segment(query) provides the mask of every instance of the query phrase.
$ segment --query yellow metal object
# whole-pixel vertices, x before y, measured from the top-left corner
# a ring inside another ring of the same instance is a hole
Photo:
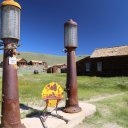
[[[44,89],[42,91],[42,98],[46,101],[48,101],[48,106],[56,106],[57,104],[57,100],[61,100],[63,97],[63,90],[61,86],[57,83],[56,82],[52,82],[50,83],[44,87]]]
[[[21,8],[20,4],[16,2],[13,0],[6,0],[2,2],[1,5],[1,6],[5,6],[10,5],[11,6],[15,6],[21,9]]]
[[[48,105],[47,103],[48,107],[55,107],[57,104],[57,100],[48,100]]]

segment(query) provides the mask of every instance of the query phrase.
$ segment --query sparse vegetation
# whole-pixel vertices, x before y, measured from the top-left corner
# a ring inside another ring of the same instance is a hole
[[[91,97],[105,96],[105,95],[117,93],[128,91],[128,88],[121,88],[123,87],[118,85],[120,84],[127,83],[128,81],[127,77],[108,77],[110,78],[106,77],[93,77],[83,76],[79,76],[78,79],[79,93],[80,91],[79,96],[79,98],[82,100],[89,99]]]
[[[115,128],[127,128],[128,126],[127,120],[128,114],[128,100],[127,96],[128,88],[127,89],[128,78],[126,77],[109,77],[111,78],[101,77],[103,78],[98,77],[78,76],[78,89],[79,99],[85,101],[94,98],[116,94],[121,93],[123,92],[124,94],[120,96],[113,97],[108,99],[100,100],[102,101],[91,102],[91,103],[96,105],[97,107],[97,112],[92,116],[84,120],[85,121],[76,128],[109,128],[114,125],[118,127]],[[44,102],[41,98],[41,92],[45,85],[53,81],[58,82],[64,88],[65,88],[66,80],[66,74],[53,74],[41,73],[34,75],[33,73],[29,72],[20,72],[19,79],[19,83],[20,103],[31,107],[36,106],[40,107],[44,106]],[[30,112],[28,110],[25,114],[24,111],[21,116],[26,117],[24,116]],[[0,76],[0,83],[2,83],[2,79]]]
[[[127,77],[119,77],[105,78],[95,77],[79,76],[78,79],[78,85],[79,99],[82,100],[86,100],[92,97],[99,96],[104,96],[108,94],[112,94],[117,93],[128,91],[128,88],[121,89],[123,88],[119,86],[118,87],[118,83],[127,82]],[[65,88],[66,80],[66,74],[48,74],[44,73],[46,74],[36,74],[38,75],[30,74],[24,74],[20,76],[19,77],[19,81],[20,95],[21,99],[23,99],[28,98],[32,96],[40,99],[41,93],[41,91],[46,84],[53,81],[57,82]]]
[[[93,103],[94,102],[91,102],[97,106],[97,111],[94,115],[89,117],[85,119],[83,123],[76,127],[77,128],[86,128],[84,127],[89,128],[113,128],[111,127],[118,128],[128,128],[128,121],[127,123],[128,117],[128,98],[127,96],[128,94],[125,94],[121,96],[118,96],[104,100]]]

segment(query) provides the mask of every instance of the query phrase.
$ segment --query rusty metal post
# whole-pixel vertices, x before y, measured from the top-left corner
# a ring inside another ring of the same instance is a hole
[[[3,128],[23,128],[23,127],[20,120],[20,110],[19,103],[18,86],[17,69],[17,64],[9,64],[9,57],[15,57],[15,54],[16,50],[8,50],[8,47],[13,43],[15,42],[16,44],[16,40],[12,41],[14,42],[9,42],[11,41],[7,39],[4,40],[5,45],[4,48],[5,46],[3,61],[3,74],[2,91],[2,109],[1,126]]]
[[[13,0],[6,0],[1,3],[1,27],[2,25],[1,34],[1,40],[3,40],[4,48],[3,47],[4,52],[3,61],[3,70],[2,89],[2,108],[1,115],[2,113],[1,122],[1,128],[23,128],[25,127],[21,124],[20,117],[20,108],[19,103],[18,86],[17,69],[16,54],[16,50],[18,43],[18,42],[20,39],[20,13],[21,7],[18,3]]]
[[[66,106],[64,111],[68,113],[76,113],[81,111],[81,109],[78,104],[78,100],[77,87],[77,83],[76,68],[76,63],[75,50],[74,48],[70,48],[68,49],[67,50],[67,81],[66,85],[67,95]]]
[[[81,111],[81,109],[78,104],[78,100],[77,87],[77,82],[76,65],[76,61],[75,50],[77,46],[77,26],[76,22],[72,21],[74,20],[69,20],[69,21],[65,23],[64,28],[65,26],[65,46],[67,54],[67,79],[66,88],[67,94],[66,105],[64,111],[68,113],[76,113]]]

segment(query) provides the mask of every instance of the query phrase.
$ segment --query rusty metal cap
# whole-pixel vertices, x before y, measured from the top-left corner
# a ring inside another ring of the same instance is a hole
[[[20,10],[21,8],[20,4],[16,2],[13,0],[4,0],[1,4],[1,6],[9,6],[7,5],[18,7]]]
[[[70,25],[77,26],[77,23],[71,19],[70,19],[64,24],[66,25]]]

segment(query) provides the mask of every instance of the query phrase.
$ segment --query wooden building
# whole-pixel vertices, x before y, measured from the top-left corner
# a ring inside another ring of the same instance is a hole
[[[32,60],[28,62],[28,65],[35,66],[43,65],[45,68],[48,68],[48,66],[47,62],[40,61]]]
[[[27,61],[23,58],[19,58],[21,59],[17,59],[17,66],[21,67],[22,65],[22,67],[27,66]]]
[[[32,60],[28,62],[28,65],[31,66],[35,67],[42,68],[43,72],[47,72],[48,65],[47,62],[39,61]]]
[[[32,60],[28,62],[28,65],[34,66],[43,65],[43,62],[41,61]]]
[[[63,68],[64,70],[64,67],[66,72],[67,65],[65,64],[59,64],[52,66],[47,69],[47,73],[65,73],[60,70],[63,70],[64,72]]]
[[[88,56],[76,62],[77,72],[78,75],[89,75],[90,72],[91,74],[90,70],[91,62],[90,56]],[[88,66],[87,67],[87,65],[88,65]],[[87,68],[88,68],[88,69],[87,70]]]
[[[100,76],[127,76],[128,74],[128,46],[120,46],[118,47],[106,48],[96,49],[92,54],[92,55],[85,58],[81,60],[77,61],[77,74],[79,75],[83,75]]]

